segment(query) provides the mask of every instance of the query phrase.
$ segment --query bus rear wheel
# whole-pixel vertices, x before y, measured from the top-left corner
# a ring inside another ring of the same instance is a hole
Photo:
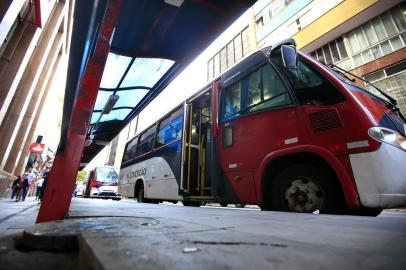
[[[321,168],[312,164],[298,164],[287,167],[278,174],[272,184],[271,195],[271,210],[308,213],[339,213],[340,191],[335,184],[335,179]]]
[[[137,196],[137,202],[142,203],[146,203],[146,200],[144,196],[144,186],[142,185],[140,185],[138,189]]]
[[[182,203],[184,206],[199,207],[202,205],[202,202],[194,201],[182,201]]]
[[[359,209],[349,210],[349,213],[347,214],[353,215],[364,216],[368,216],[375,217],[382,213],[383,209],[381,208],[363,208]]]

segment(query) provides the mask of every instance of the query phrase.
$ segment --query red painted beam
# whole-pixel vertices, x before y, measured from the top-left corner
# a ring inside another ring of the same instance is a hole
[[[34,4],[35,10],[35,24],[40,28],[42,28],[42,24],[41,11],[41,0],[35,0]]]
[[[77,99],[74,105],[70,124],[67,135],[67,142],[65,148],[57,153],[55,159],[48,181],[37,219],[36,223],[63,219],[68,213],[77,173],[79,167],[84,145],[87,130],[89,126],[91,114],[96,100],[101,81],[104,68],[110,48],[109,42],[111,38],[120,11],[124,0],[110,0],[107,6],[107,10],[103,20],[95,51],[93,55],[89,60],[85,70],[81,81]]]

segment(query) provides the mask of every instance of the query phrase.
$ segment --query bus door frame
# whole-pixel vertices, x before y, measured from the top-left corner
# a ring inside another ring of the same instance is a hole
[[[199,144],[192,144],[192,134],[191,129],[192,131],[193,111],[193,101],[188,102],[190,103],[185,103],[184,108],[184,120],[182,141],[183,143],[182,149],[181,176],[180,190],[185,193],[190,193],[194,191],[191,188],[191,148],[197,149],[198,153],[198,159],[200,160],[201,153],[200,144],[201,139],[199,135]],[[198,166],[196,186],[200,192],[200,188],[201,175],[200,166]],[[201,115],[199,115],[200,119],[199,120],[199,131],[201,127]],[[185,175],[185,169],[188,172]],[[186,182],[186,189],[185,186],[185,180]]]
[[[183,103],[184,116],[183,118],[184,122],[182,130],[182,143],[181,166],[181,177],[179,187],[179,194],[189,194],[194,191],[198,191],[199,195],[193,194],[196,196],[203,196],[204,190],[208,188],[204,186],[205,182],[204,179],[206,172],[206,166],[212,166],[211,162],[213,154],[211,157],[206,157],[203,151],[203,140],[206,140],[206,149],[207,147],[207,136],[206,131],[202,131],[202,111],[199,112],[199,139],[198,144],[192,144],[192,131],[193,112],[194,106],[192,105],[207,93],[213,94],[212,91],[212,87],[207,88],[195,97]],[[190,167],[191,169],[191,148],[194,148],[198,150],[197,178],[196,183],[196,190],[191,190]],[[212,141],[213,139],[213,119],[209,119],[211,120],[210,135]],[[209,110],[212,110],[212,100],[210,97],[210,103]],[[209,147],[213,148],[213,143],[211,143]],[[214,150],[212,148],[211,154]],[[187,176],[185,172],[185,171],[187,171]],[[205,161],[202,160],[204,157]],[[213,118],[212,114],[211,118]]]

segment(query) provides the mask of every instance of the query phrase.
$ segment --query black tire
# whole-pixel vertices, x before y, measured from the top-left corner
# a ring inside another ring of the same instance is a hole
[[[343,208],[343,204],[342,193],[339,185],[334,176],[317,166],[312,164],[298,164],[287,167],[277,174],[272,184],[270,193],[271,197],[268,203],[270,210],[295,212],[312,213],[317,211],[320,213],[340,213]]]
[[[184,206],[199,207],[202,205],[202,202],[190,201],[182,201],[182,203]]]
[[[142,203],[146,203],[146,200],[144,196],[144,187],[142,184],[138,187],[137,196],[137,202]]]
[[[235,207],[238,208],[245,208],[246,204],[240,203],[239,204],[235,204]]]
[[[228,205],[227,203],[221,202],[220,201],[220,206],[225,207],[229,206]]]
[[[353,215],[362,216],[368,216],[375,217],[379,215],[384,210],[380,208],[362,208],[360,209],[350,210],[349,214]]]

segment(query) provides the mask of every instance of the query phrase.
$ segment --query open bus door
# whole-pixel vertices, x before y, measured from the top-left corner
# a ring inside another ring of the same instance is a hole
[[[211,178],[209,157],[211,154],[211,134],[210,91],[203,92],[203,94],[184,104],[183,148],[182,149],[182,166],[180,186],[181,194],[188,197],[192,200],[207,201],[212,201],[211,192]]]

